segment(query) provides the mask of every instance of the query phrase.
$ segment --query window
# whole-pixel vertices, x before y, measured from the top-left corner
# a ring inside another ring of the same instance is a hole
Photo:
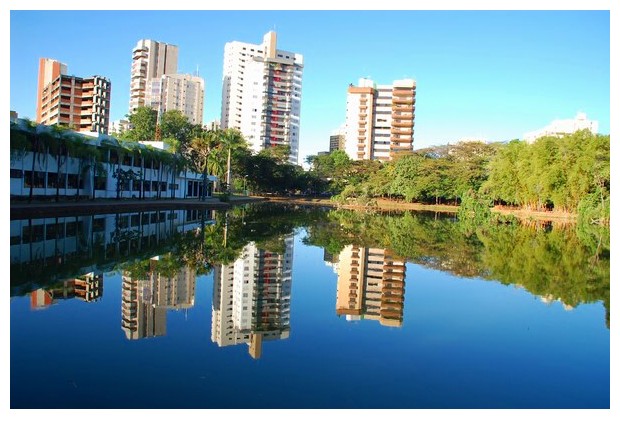
[[[72,189],[77,189],[78,187],[78,175],[76,174],[69,174],[67,178],[67,188]]]
[[[13,178],[22,178],[23,176],[23,171],[18,169],[10,169],[10,177]]]
[[[95,190],[106,190],[107,178],[105,177],[96,176],[95,179]]]
[[[43,188],[45,184],[45,173],[43,172],[34,172],[34,181],[32,177],[32,172],[28,172],[28,173],[24,175],[24,186],[26,187]],[[32,185],[34,182],[34,186]]]
[[[22,230],[22,241],[24,244],[33,242],[42,241],[44,237],[44,225],[35,225],[31,227],[25,225]]]
[[[119,219],[118,224],[118,228],[125,228],[129,227],[129,216],[120,216]]]
[[[64,224],[61,224],[58,223],[54,224],[50,224],[46,226],[46,237],[45,235],[46,240],[48,240],[64,238]]]

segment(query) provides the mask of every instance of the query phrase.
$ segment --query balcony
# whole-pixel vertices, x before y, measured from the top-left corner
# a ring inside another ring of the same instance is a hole
[[[412,98],[393,98],[392,101],[393,105],[410,105],[414,104],[415,100]]]
[[[411,104],[406,105],[404,104],[394,104],[392,109],[394,113],[395,112],[411,112],[413,111],[412,106]],[[395,117],[393,116],[392,116],[393,118]]]
[[[392,136],[389,140],[393,143],[412,143],[413,141],[412,137],[411,136],[407,137],[399,136]]]
[[[401,121],[399,122],[393,121],[391,125],[393,127],[409,128],[413,127],[413,121]]]
[[[398,89],[394,88],[392,92],[393,96],[399,96],[410,97],[414,96],[415,92],[416,91],[412,88],[404,89]]]
[[[398,134],[402,135],[409,136],[413,134],[413,130],[412,132],[411,128],[391,128],[391,133],[399,135]]]
[[[385,309],[380,311],[380,315],[383,317],[390,318],[396,318],[400,319],[402,316],[402,311]]]
[[[395,112],[393,110],[392,115],[392,119],[395,120],[411,120],[416,116],[412,113],[409,113]]]
[[[413,149],[411,144],[407,145],[390,145],[390,151],[393,152],[401,152],[412,151]]]

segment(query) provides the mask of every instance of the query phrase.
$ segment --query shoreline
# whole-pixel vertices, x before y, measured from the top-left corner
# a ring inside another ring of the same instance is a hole
[[[377,206],[366,206],[353,204],[339,205],[328,198],[316,198],[308,197],[304,198],[294,197],[267,197],[267,201],[296,204],[301,204],[345,209],[349,210],[392,211],[422,211],[429,212],[450,213],[454,214],[458,212],[459,206],[441,204],[437,205],[431,204],[413,203],[409,203],[385,199],[376,199]],[[575,223],[577,220],[577,214],[563,212],[541,211],[535,211],[523,209],[496,206],[491,209],[491,213],[498,213],[504,215],[512,215],[522,220],[535,221],[549,221],[569,223]]]
[[[416,211],[454,214],[458,212],[458,206],[441,204],[437,205],[432,204],[408,203],[386,199],[376,199],[377,206],[367,206],[352,204],[340,205],[328,198],[302,197],[250,196],[232,196],[229,202],[222,202],[216,197],[211,197],[204,201],[180,199],[143,200],[133,199],[105,199],[74,201],[35,201],[31,202],[10,200],[10,219],[36,218],[54,216],[81,215],[85,214],[127,212],[138,210],[167,209],[225,209],[237,205],[269,202],[337,208],[349,210],[376,211],[380,212],[391,211]],[[504,215],[512,215],[522,220],[533,221],[551,221],[569,223],[575,223],[578,215],[564,212],[536,211],[496,206],[490,211]]]
[[[137,199],[104,199],[73,201],[35,201],[31,202],[10,200],[10,220],[19,219],[79,215],[117,213],[161,209],[224,209],[238,205],[263,202],[268,200],[264,197],[232,196],[228,202],[222,202],[216,197],[208,197],[205,201],[180,199],[141,200]]]

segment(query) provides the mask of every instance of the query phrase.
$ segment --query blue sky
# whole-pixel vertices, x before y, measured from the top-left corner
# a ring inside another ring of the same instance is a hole
[[[573,118],[580,110],[599,122],[599,133],[609,134],[610,125],[610,12],[603,10],[544,10],[366,11],[184,11],[131,11],[11,10],[10,18],[10,108],[25,117],[35,117],[38,58],[53,58],[67,64],[69,74],[80,76],[103,75],[112,80],[111,120],[122,119],[127,112],[132,48],[139,39],[148,38],[179,45],[179,72],[199,72],[206,82],[204,121],[220,118],[223,51],[226,42],[235,40],[260,44],[264,33],[274,28],[278,35],[278,48],[303,54],[305,62],[301,111],[300,158],[328,149],[329,134],[344,122],[347,86],[362,77],[369,77],[382,85],[404,77],[417,80],[416,116],[414,145],[418,148],[472,138],[499,140],[522,138],[524,133],[543,127],[555,119]]]

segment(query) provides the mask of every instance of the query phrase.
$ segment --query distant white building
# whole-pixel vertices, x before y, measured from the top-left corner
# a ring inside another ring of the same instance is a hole
[[[554,120],[547,126],[539,130],[533,131],[525,134],[524,138],[528,143],[532,143],[538,138],[546,136],[560,136],[574,133],[580,130],[588,129],[595,135],[598,131],[598,121],[595,121],[587,119],[586,114],[579,112],[574,119]]]
[[[131,124],[129,120],[123,119],[122,119],[115,121],[111,122],[109,130],[109,134],[116,134],[120,135],[131,128]]]

